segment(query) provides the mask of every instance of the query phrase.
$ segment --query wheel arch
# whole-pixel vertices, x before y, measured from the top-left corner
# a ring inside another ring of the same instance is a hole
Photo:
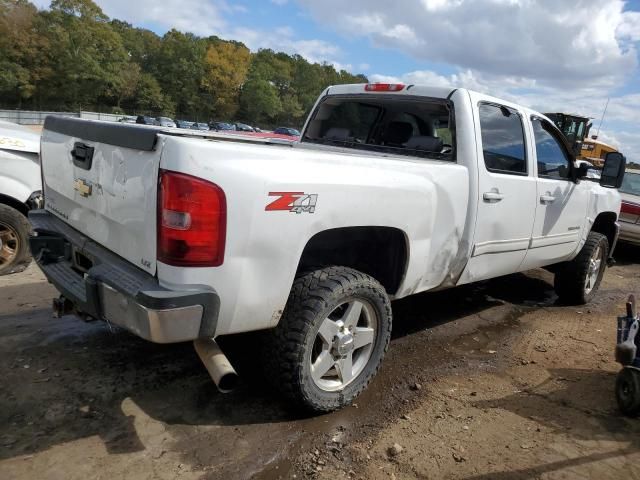
[[[319,232],[309,239],[303,250],[298,266],[297,274],[313,268],[318,268],[331,265],[349,267],[367,274],[379,281],[390,295],[396,294],[406,273],[409,257],[409,247],[408,238],[405,232],[395,227],[377,226],[359,226],[357,227],[343,227],[330,229]]]
[[[615,212],[608,211],[606,212],[601,212],[595,219],[591,229],[593,231],[605,235],[609,244],[610,253],[615,244],[617,233],[617,226],[616,224],[618,216]]]
[[[28,212],[29,210],[28,206],[24,203],[8,195],[2,194],[0,192],[0,203],[10,207],[16,210],[26,217],[28,216]]]

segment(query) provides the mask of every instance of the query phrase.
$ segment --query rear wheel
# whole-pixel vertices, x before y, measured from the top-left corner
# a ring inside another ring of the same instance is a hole
[[[556,292],[563,302],[571,304],[584,304],[589,302],[595,295],[600,284],[606,268],[609,247],[607,239],[604,235],[596,232],[590,232],[586,241],[579,254],[572,261],[559,265],[555,273],[554,284]]]
[[[4,275],[19,272],[23,270],[29,265],[31,258],[28,243],[30,229],[30,225],[26,217],[16,210],[6,205],[0,204],[0,275]]]
[[[366,387],[377,372],[389,343],[392,318],[390,301],[383,287],[372,277],[350,268],[342,267],[327,267],[299,276],[295,281],[284,313],[278,326],[271,331],[266,354],[274,387],[298,405],[314,411],[328,412],[350,404]]]

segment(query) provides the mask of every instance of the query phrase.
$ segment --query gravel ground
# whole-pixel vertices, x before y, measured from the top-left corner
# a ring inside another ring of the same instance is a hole
[[[0,479],[174,478],[241,479],[315,478],[408,479],[607,479],[640,478],[640,424],[617,413],[613,387],[618,367],[613,360],[616,315],[622,312],[627,293],[640,291],[640,251],[626,246],[618,251],[619,264],[608,270],[595,302],[580,308],[557,305],[550,273],[534,271],[441,292],[414,296],[394,303],[394,338],[380,374],[352,408],[317,417],[302,417],[266,391],[256,370],[249,338],[233,338],[222,344],[237,361],[243,384],[233,394],[219,395],[189,344],[166,346],[150,344],[100,322],[85,323],[71,316],[52,320],[49,306],[56,293],[34,265],[22,273],[0,279]]]

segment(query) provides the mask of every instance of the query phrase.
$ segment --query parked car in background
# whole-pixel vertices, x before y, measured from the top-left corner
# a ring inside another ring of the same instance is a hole
[[[252,126],[242,123],[236,122],[235,125],[235,130],[245,132],[255,132],[255,130]]]
[[[286,127],[279,127],[275,129],[273,133],[283,135],[293,136],[298,137],[300,136],[300,132],[297,130],[292,128]]]
[[[133,124],[137,123],[137,117],[133,116],[124,116],[118,120],[118,122],[123,123],[128,123]]]
[[[622,200],[620,216],[620,240],[629,242],[640,246],[640,170],[627,170],[619,190]]]
[[[26,216],[31,209],[43,208],[40,165],[39,161],[40,143],[40,135],[23,126],[9,122],[0,121],[0,275],[19,272],[25,269],[31,261],[28,240],[31,228]]]
[[[175,121],[177,129],[178,128],[186,129],[190,129],[194,122],[192,122],[184,120],[177,120]]]
[[[207,131],[211,130],[210,129],[208,125],[209,124],[196,122],[192,124],[190,128],[194,130]]]
[[[209,126],[211,130],[220,131],[235,131],[236,129],[235,125],[225,122],[213,122],[209,124]]]
[[[136,124],[149,125],[153,125],[158,126],[159,122],[154,118],[149,116],[139,115],[136,119]]]
[[[166,127],[175,128],[176,124],[171,118],[167,117],[157,117],[156,120],[157,121],[159,126]]]

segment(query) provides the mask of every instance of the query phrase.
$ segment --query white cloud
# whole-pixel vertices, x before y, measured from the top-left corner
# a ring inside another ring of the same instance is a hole
[[[417,59],[447,64],[486,73],[536,79],[540,83],[551,85],[587,85],[612,86],[632,72],[638,66],[637,51],[632,41],[640,36],[638,14],[623,11],[623,0],[581,0],[577,2],[561,2],[554,0],[459,0],[448,2],[441,0],[414,0],[391,6],[388,0],[298,0],[320,22],[350,37],[368,36],[376,46],[396,49]]]
[[[635,12],[631,11],[626,13],[624,18],[622,22],[618,27],[617,34],[622,38],[627,38],[632,41],[640,41],[640,12]]]
[[[229,38],[243,42],[252,50],[264,49],[268,48],[278,51],[282,51],[292,54],[298,54],[312,62],[325,62],[339,64],[334,59],[339,57],[341,53],[339,47],[323,40],[313,39],[308,40],[296,38],[295,33],[292,28],[286,26],[267,31],[240,27],[231,29],[222,36],[225,38]]]

